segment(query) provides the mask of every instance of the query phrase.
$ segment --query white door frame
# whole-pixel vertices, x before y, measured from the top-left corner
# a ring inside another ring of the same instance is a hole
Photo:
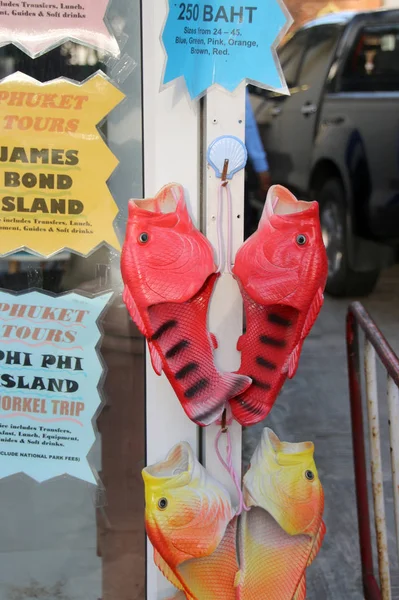
[[[218,181],[210,167],[201,174],[201,122],[203,123],[204,149],[215,138],[224,134],[231,134],[243,139],[245,132],[245,87],[243,83],[234,95],[216,88],[209,92],[201,108],[200,103],[190,101],[184,82],[179,80],[166,89],[160,91],[165,59],[165,55],[161,42],[161,34],[167,13],[167,2],[163,0],[143,0],[142,6],[143,64],[144,174],[144,193],[147,197],[153,195],[164,185],[170,182],[178,182],[184,186],[190,212],[195,224],[199,227],[201,214],[205,216],[203,221],[205,232],[216,248],[216,214]],[[157,376],[153,371],[147,353],[146,396],[147,409],[146,444],[147,465],[163,459],[174,444],[184,440],[189,442],[198,453],[200,449],[207,469],[229,488],[234,498],[236,497],[233,483],[218,461],[214,449],[216,426],[210,426],[200,437],[199,430],[186,416],[166,378]],[[231,371],[239,366],[239,357],[235,347],[242,330],[242,303],[237,284],[227,273],[217,283],[210,310],[209,329],[218,337],[219,347],[215,355],[218,367]],[[242,172],[235,175],[231,185],[233,200],[233,247],[235,252],[243,240],[243,197],[244,177]],[[173,589],[154,565],[151,545],[148,541],[147,566],[147,600],[159,600],[173,595]],[[241,459],[241,428],[236,423],[231,429],[234,451],[233,457],[236,470],[240,475]],[[201,190],[201,175],[204,176]]]

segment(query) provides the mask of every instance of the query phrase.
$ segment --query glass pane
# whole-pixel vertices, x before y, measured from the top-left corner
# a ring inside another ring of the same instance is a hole
[[[47,260],[23,252],[0,259],[0,286],[2,291],[24,292],[35,289],[48,291],[56,295],[70,291],[81,291],[91,296],[109,291],[115,293],[99,321],[103,334],[100,350],[106,376],[101,380],[99,389],[103,402],[102,410],[93,420],[95,442],[89,454],[89,462],[99,474],[98,486],[65,474],[40,483],[21,473],[0,479],[1,513],[6,516],[0,523],[0,598],[15,600],[132,600],[145,597],[145,540],[143,522],[144,502],[141,475],[145,457],[144,341],[129,317],[121,297],[122,285],[119,266],[120,254],[103,244],[87,258],[66,250]],[[142,197],[142,125],[140,0],[120,0],[111,5],[108,15],[112,28],[124,42],[122,54],[130,59],[131,68],[123,72],[99,52],[69,42],[34,60],[11,45],[0,49],[0,77],[19,71],[45,83],[62,76],[80,82],[99,70],[107,74],[110,79],[126,96],[101,126],[101,131],[108,146],[120,162],[107,183],[120,211],[114,223],[119,240],[123,241],[129,197]],[[24,245],[23,233],[19,242]]]
[[[284,74],[288,86],[291,87],[295,85],[297,80],[298,71],[306,45],[308,37],[308,32],[299,32],[278,51],[279,58]]]
[[[342,78],[342,91],[399,91],[399,27],[394,25],[377,28],[373,27],[365,28],[359,36],[345,66]]]
[[[325,27],[319,26],[312,33],[311,42],[308,47],[301,68],[298,85],[310,88],[314,87],[321,88],[325,81],[325,77],[331,63],[333,54],[340,31],[338,27]]]

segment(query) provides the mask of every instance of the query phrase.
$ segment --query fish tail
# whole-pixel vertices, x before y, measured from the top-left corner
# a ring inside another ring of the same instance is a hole
[[[236,396],[245,392],[250,386],[252,382],[251,378],[247,376],[239,374],[233,373],[224,373],[222,377],[221,388],[228,388],[226,396],[224,401],[228,401]]]
[[[195,422],[201,426],[206,426],[220,419],[228,401],[236,396],[245,392],[251,384],[251,379],[246,376],[233,373],[224,373],[221,377],[215,389],[214,393],[210,393],[206,402],[199,402],[195,405],[195,409],[186,407],[186,412]],[[193,410],[193,414],[188,414],[192,412]]]
[[[272,408],[278,393],[277,391],[271,394],[271,390],[264,390],[262,394],[254,393],[253,388],[256,388],[257,384],[260,383],[253,379],[251,390],[230,400],[230,405],[234,419],[239,422],[242,426],[251,426],[261,421],[267,417]]]

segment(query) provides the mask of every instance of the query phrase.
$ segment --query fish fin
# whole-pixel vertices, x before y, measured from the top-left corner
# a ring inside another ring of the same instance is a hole
[[[175,587],[179,590],[184,591],[184,589],[181,583],[170,567],[168,565],[156,549],[154,549],[154,563],[162,573],[168,580]]]
[[[245,334],[244,334],[240,336],[237,342],[237,347],[236,345],[237,350],[241,352],[243,349],[244,342],[245,338]]]
[[[319,288],[314,298],[306,316],[305,322],[302,330],[300,340],[290,355],[283,369],[283,372],[287,372],[290,379],[293,378],[298,368],[302,347],[305,339],[310,332],[320,312],[324,299],[323,290]]]
[[[326,526],[323,520],[322,520],[321,524],[315,539],[308,561],[307,566],[311,566],[310,565],[313,561],[318,553],[321,547],[326,531]]]
[[[148,337],[146,328],[142,319],[138,308],[127,286],[125,286],[123,293],[123,300],[129,312],[131,317],[137,326],[140,331],[144,336]],[[148,346],[150,354],[152,364],[153,368],[157,375],[160,375],[162,372],[162,360],[160,355],[158,351],[152,342],[148,340]]]
[[[303,575],[300,581],[292,600],[305,600],[306,598],[306,579],[305,575]]]
[[[319,314],[322,307],[324,301],[324,297],[322,288],[319,288],[315,295],[315,296],[309,309],[306,318],[303,328],[301,336],[302,339],[306,338],[313,326]]]
[[[215,334],[211,333],[209,333],[210,338],[213,349],[217,349],[218,347],[218,342],[216,337]]]
[[[142,334],[146,336],[146,328],[144,324],[136,304],[127,286],[125,285],[122,298],[127,308],[132,319],[135,323]]]
[[[242,583],[243,575],[243,573],[241,569],[236,573],[234,581],[234,588],[238,588]]]
[[[298,368],[300,356],[303,344],[302,339],[296,346],[288,358],[287,362],[282,371],[287,373],[289,378],[293,378]]]
[[[154,370],[157,375],[161,375],[162,371],[162,359],[158,351],[153,343],[154,342],[148,341],[148,346],[150,354],[152,365]]]

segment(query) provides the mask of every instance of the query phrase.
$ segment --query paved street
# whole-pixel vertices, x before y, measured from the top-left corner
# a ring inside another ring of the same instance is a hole
[[[348,302],[327,297],[320,317],[304,347],[299,369],[295,379],[287,382],[281,395],[266,423],[280,436],[287,441],[313,440],[316,448],[316,463],[325,491],[326,502],[325,515],[327,534],[322,550],[308,572],[308,600],[363,600],[362,591],[355,497],[345,343],[345,318]],[[399,268],[395,267],[385,273],[373,295],[362,301],[395,350],[399,353]],[[399,599],[399,577],[396,556],[387,424],[387,415],[384,374],[381,368],[379,387],[381,408],[380,415],[383,432],[384,477],[392,570],[393,598]],[[258,439],[263,424],[244,433],[244,458],[250,457]]]

